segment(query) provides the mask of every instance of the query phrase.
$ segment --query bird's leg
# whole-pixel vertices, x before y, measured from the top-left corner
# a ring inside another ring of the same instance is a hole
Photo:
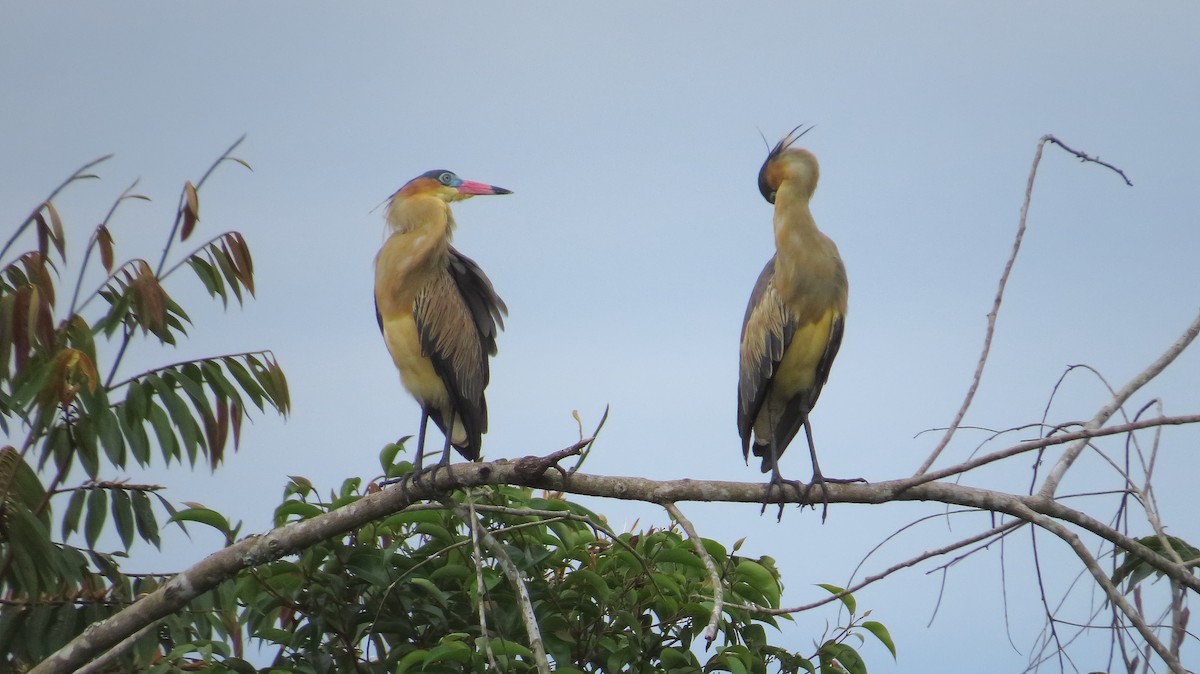
[[[858,482],[866,482],[865,478],[850,478],[846,479],[830,478],[825,478],[820,470],[812,435],[811,426],[807,417],[804,422],[804,427],[808,443],[813,469],[813,477],[805,493],[805,500],[809,500],[809,494],[814,486],[820,485],[823,505],[822,518],[822,524],[826,520],[828,505],[827,483],[842,484],[848,484]]]
[[[381,483],[385,486],[400,482],[402,490],[406,490],[409,479],[415,483],[419,483],[421,474],[423,471],[423,465],[424,445],[427,422],[429,417],[425,406],[423,405],[418,434],[418,441],[413,470],[408,474],[401,478],[395,478],[386,480]]]
[[[824,477],[821,472],[815,450],[810,423],[807,416],[804,421],[804,427],[808,443],[813,469],[813,475],[812,480],[805,491],[805,500],[809,500],[809,496],[813,487],[819,485],[821,489],[823,506],[822,515],[822,524],[826,519],[828,507],[828,495]]]
[[[431,482],[435,479],[437,470],[444,468],[449,471],[451,451],[452,446],[451,441],[457,413],[452,411],[446,425],[445,440],[441,460],[431,468]]]
[[[770,499],[772,490],[779,487],[780,493],[779,510],[777,516],[777,522],[781,520],[785,502],[783,498],[782,484],[790,485],[796,489],[798,495],[804,493],[799,481],[782,478],[778,464],[779,455],[776,438],[773,434],[769,441],[768,448],[771,463],[772,475],[767,487],[763,505],[760,514],[765,513],[766,501]]]
[[[419,426],[417,450],[414,463],[413,476],[414,482],[419,482],[420,476],[423,471],[424,449],[426,435],[427,423],[429,419],[429,414],[426,406],[422,404],[421,413],[421,421]]]

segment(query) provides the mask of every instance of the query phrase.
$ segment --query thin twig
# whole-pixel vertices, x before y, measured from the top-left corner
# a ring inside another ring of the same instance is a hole
[[[480,538],[481,524],[475,510],[475,505],[469,489],[464,493],[470,517],[467,522],[472,548],[478,596],[478,611],[481,634],[487,659],[493,671],[497,672],[501,671],[496,661],[489,634],[485,606],[485,599],[487,592],[483,577],[483,560],[480,548]]]
[[[1108,403],[1099,410],[1094,417],[1085,424],[1084,430],[1094,430],[1099,428],[1135,393],[1172,363],[1200,333],[1200,315],[1198,315],[1179,338],[1157,359],[1144,370],[1136,375],[1119,390]],[[1086,440],[1080,440],[1065,450],[1063,454],[1048,474],[1039,492],[1043,497],[1052,497],[1066,472],[1086,447]]]
[[[703,540],[699,535],[693,525],[673,502],[665,502],[661,504],[675,521],[684,529],[708,572],[713,588],[713,606],[710,619],[705,630],[706,651],[711,647],[716,638],[720,619],[724,609],[724,589],[721,578],[714,561],[703,545]]]
[[[895,564],[880,572],[867,577],[861,581],[839,592],[810,603],[788,608],[777,609],[756,605],[726,604],[731,607],[766,615],[781,615],[798,613],[814,609],[852,594],[901,570],[912,567],[931,558],[937,557],[993,536],[1004,535],[1027,523],[1019,520],[1015,520],[970,537],[924,553]]]
[[[98,235],[102,227],[106,227],[114,215],[119,205],[129,198],[137,198],[142,195],[131,195],[132,190],[136,187],[140,179],[136,179],[114,202],[106,215],[99,225],[94,229],[80,263],[80,270],[69,308],[66,317],[71,317],[75,315],[86,269],[94,247],[99,240]]]
[[[1052,446],[1079,441],[1085,442],[1093,438],[1126,433],[1143,429],[1169,425],[1187,425],[1200,423],[1200,414],[1165,417],[1100,428],[1084,428],[1078,431],[1049,436],[1024,442],[936,471],[903,480],[905,484],[918,485],[936,481],[954,475],[967,472],[976,468],[1019,454]]]
[[[1069,545],[1105,593],[1110,601],[1117,606],[1138,632],[1146,643],[1163,661],[1174,674],[1187,674],[1178,659],[1157,637],[1141,616],[1140,612],[1130,605],[1118,588],[1114,585],[1078,536],[1054,519],[1021,505],[1018,517],[1053,533]]]
[[[0,250],[0,259],[3,259],[15,242],[31,223],[35,222],[40,211],[45,208],[47,204],[53,201],[62,190],[75,181],[88,178],[94,178],[98,176],[83,173],[91,168],[111,158],[113,154],[108,154],[83,165],[70,176],[56,187],[45,200],[37,206],[16,230]]]

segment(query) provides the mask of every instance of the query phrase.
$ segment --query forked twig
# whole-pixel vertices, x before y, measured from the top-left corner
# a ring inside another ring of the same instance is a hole
[[[1180,337],[1157,359],[1118,390],[1111,400],[1098,411],[1095,416],[1084,425],[1084,430],[1091,431],[1099,428],[1123,406],[1127,400],[1174,361],[1200,333],[1200,315],[1197,316]],[[1052,497],[1065,474],[1087,445],[1087,440],[1079,440],[1066,449],[1063,454],[1049,472],[1039,492],[1041,496]]]
[[[987,325],[984,342],[969,389],[958,411],[943,437],[930,455],[916,472],[914,476],[921,476],[931,467],[952,439],[970,406],[978,389],[989,354],[998,314],[1003,298],[1007,282],[1020,249],[1026,228],[1027,218],[1037,171],[1046,143],[1053,143],[1084,161],[1090,161],[1106,167],[1118,173],[1129,186],[1133,185],[1120,169],[1069,147],[1052,135],[1046,134],[1039,140],[1027,182],[1024,200],[1021,210],[1018,229],[1014,239],[1012,250],[1003,270],[998,286],[992,309],[987,316]]]
[[[533,654],[539,674],[550,674],[551,671],[528,589],[518,569],[503,547],[468,509],[455,502],[448,496],[443,496],[441,500],[444,505],[455,512],[463,521],[476,530],[481,542],[494,556],[497,562],[514,587],[529,640],[529,647]]]

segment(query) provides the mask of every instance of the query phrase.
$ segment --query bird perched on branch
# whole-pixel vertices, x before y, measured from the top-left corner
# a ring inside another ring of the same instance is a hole
[[[745,459],[752,453],[761,459],[761,471],[772,473],[768,491],[787,483],[800,490],[800,483],[782,478],[777,461],[802,426],[805,430],[813,466],[812,485],[825,483],[814,448],[809,415],[828,377],[842,339],[848,299],[848,279],[835,243],[818,229],[809,208],[819,177],[818,163],[813,153],[792,145],[811,128],[797,134],[798,126],[774,146],[759,171],[758,184],[763,197],[774,206],[775,255],[764,267],[753,290],[743,321],[740,348],[738,427]]]
[[[488,418],[484,391],[489,381],[489,356],[496,354],[496,335],[508,310],[479,266],[450,245],[455,223],[449,204],[477,195],[510,194],[510,190],[462,179],[447,170],[431,170],[409,181],[390,198],[386,218],[390,233],[375,259],[375,301],[377,322],[404,386],[422,407],[415,467],[417,475],[422,470],[426,425],[430,418],[446,436],[441,463],[448,464],[451,445],[469,461],[480,458],[481,435],[487,431]]]

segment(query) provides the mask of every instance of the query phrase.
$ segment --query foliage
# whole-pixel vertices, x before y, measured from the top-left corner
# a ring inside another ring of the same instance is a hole
[[[219,465],[231,440],[235,448],[250,405],[287,414],[289,403],[286,379],[270,352],[260,351],[203,358],[159,366],[118,380],[125,357],[140,342],[174,345],[192,320],[167,291],[166,281],[186,263],[214,297],[243,299],[243,292],[253,294],[253,268],[248,246],[238,232],[225,232],[183,255],[179,265],[166,269],[174,245],[187,243],[199,220],[198,185],[187,182],[159,264],[135,257],[118,264],[111,218],[123,201],[147,198],[126,189],[88,239],[78,260],[69,260],[64,225],[52,199],[67,185],[96,176],[86,173],[95,161],[68,179],[21,224],[0,252],[0,429],[6,437],[0,446],[0,648],[5,666],[18,670],[45,657],[94,622],[111,614],[160,584],[160,577],[124,575],[120,561],[139,540],[159,547],[161,518],[179,509],[160,494],[161,487],[110,479],[113,472],[157,462]],[[210,615],[198,613],[168,619],[161,630],[178,642],[211,636]],[[98,254],[104,275],[94,290],[87,291],[87,266]],[[115,550],[98,549],[104,531],[114,532],[121,546]],[[73,287],[60,287],[68,270],[77,271]],[[17,248],[33,238],[31,250]]]
[[[472,492],[470,506],[516,566],[530,595],[547,653],[559,672],[752,672],[783,671],[833,671],[835,659],[847,672],[867,671],[853,644],[869,633],[893,650],[886,628],[851,615],[850,627],[838,629],[812,654],[793,653],[769,643],[767,627],[778,628],[777,617],[752,611],[751,606],[778,608],[782,587],[772,559],[739,557],[712,540],[702,541],[709,555],[718,561],[726,605],[715,650],[701,659],[696,648],[713,608],[713,589],[704,564],[689,541],[673,528],[615,535],[597,514],[556,494],[536,495],[531,489],[499,486]],[[270,672],[488,672],[491,657],[502,672],[536,672],[516,591],[486,547],[475,547],[468,526],[444,505],[413,506],[344,537],[303,550],[296,559],[281,559],[245,573],[237,581],[236,600],[246,608],[237,619],[275,653]],[[361,498],[360,481],[349,480],[323,500],[307,479],[294,476],[276,513],[276,526],[318,516]],[[385,474],[403,474],[412,468],[407,462],[392,463],[399,448],[393,444],[381,454]],[[234,651],[208,657],[215,664],[240,671],[253,669]],[[853,597],[842,598],[853,615]]]

